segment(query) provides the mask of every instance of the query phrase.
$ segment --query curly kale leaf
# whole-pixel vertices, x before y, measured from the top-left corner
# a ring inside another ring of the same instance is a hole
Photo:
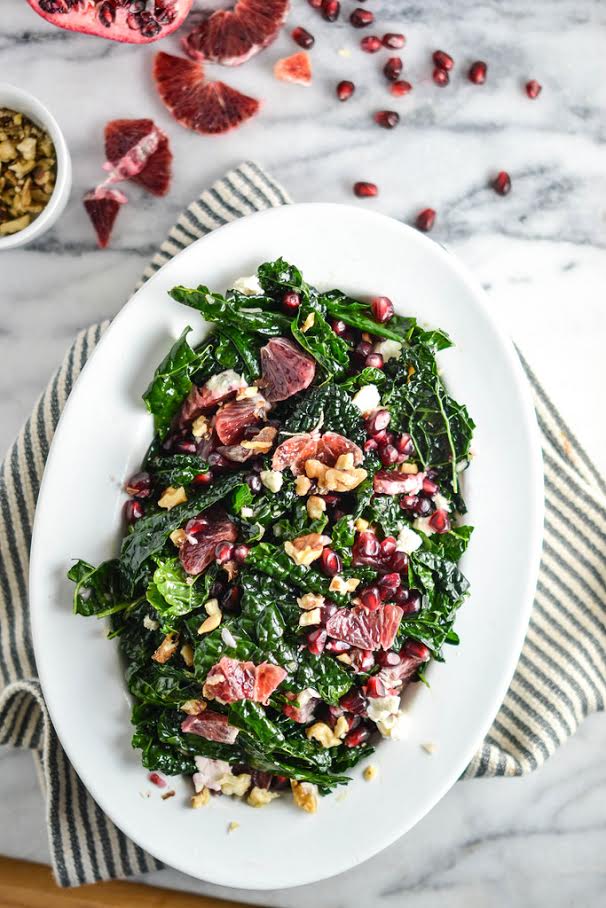
[[[344,389],[337,385],[311,388],[300,397],[295,409],[283,426],[283,431],[287,433],[308,432],[320,425],[322,432],[331,431],[342,435],[357,444],[362,445],[366,437],[365,427],[360,412]]]
[[[340,320],[353,327],[376,336],[380,336],[397,341],[401,343],[407,340],[415,326],[416,322],[414,318],[407,318],[395,315],[386,323],[379,323],[373,318],[370,304],[353,299],[338,290],[333,290],[319,295],[319,301],[331,317]]]
[[[354,682],[351,672],[344,668],[335,659],[324,656],[315,656],[305,650],[301,657],[296,677],[296,685],[300,691],[310,687],[317,691],[322,699],[332,705],[337,705],[340,699],[352,686]]]
[[[283,313],[266,309],[259,305],[254,297],[243,297],[227,299],[220,294],[211,292],[207,287],[201,285],[195,289],[178,286],[173,288],[170,292],[171,297],[181,303],[199,311],[207,321],[220,323],[221,330],[232,327],[239,331],[269,337],[282,336],[290,332],[291,319]]]
[[[177,558],[157,559],[157,566],[154,572],[152,582],[148,585],[146,596],[149,603],[154,607],[166,630],[171,629],[174,620],[202,607],[209,597],[211,588],[217,573],[216,566],[211,565],[205,573],[194,578],[188,577]]]
[[[100,618],[106,617],[122,611],[133,605],[133,597],[126,594],[119,567],[119,563],[116,559],[107,561],[96,567],[82,560],[77,561],[69,570],[67,576],[76,584],[73,597],[73,610],[75,614]]]
[[[155,371],[154,376],[143,396],[147,409],[154,417],[155,429],[161,436],[165,435],[183,400],[192,387],[192,375],[203,366],[207,354],[204,349],[199,353],[192,349],[186,338],[192,329],[187,327]]]
[[[190,485],[199,474],[207,471],[209,465],[196,454],[180,454],[164,455],[157,453],[151,453],[146,460],[146,468],[153,476],[160,487],[174,486],[176,487]]]

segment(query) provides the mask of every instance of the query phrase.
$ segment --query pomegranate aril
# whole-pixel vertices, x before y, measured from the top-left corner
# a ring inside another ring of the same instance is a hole
[[[392,597],[397,589],[401,586],[401,579],[400,574],[394,572],[382,576],[378,581],[378,587],[382,601],[389,601]]]
[[[382,47],[381,40],[376,36],[365,36],[360,42],[360,46],[363,51],[369,53],[375,53],[379,51]]]
[[[148,781],[153,784],[161,788],[166,787],[168,783],[159,773],[155,772],[151,772],[148,776]]]
[[[425,661],[429,660],[431,653],[428,647],[419,641],[408,639],[405,643],[401,653],[402,656],[413,656],[418,659]]]
[[[401,661],[400,655],[393,651],[386,651],[382,650],[377,653],[376,660],[381,667],[393,667],[399,665]]]
[[[414,446],[410,435],[404,433],[398,437],[395,442],[395,445],[399,453],[403,454],[408,455],[412,454],[414,450]]]
[[[324,547],[320,560],[320,565],[323,572],[328,576],[334,576],[342,571],[342,561],[339,555],[335,551],[328,547]]]
[[[259,476],[255,473],[251,473],[246,479],[247,484],[252,492],[257,495],[262,489],[262,483]]]
[[[412,89],[412,84],[405,80],[399,80],[392,83],[389,89],[391,94],[396,97],[401,97],[409,93]]]
[[[396,550],[397,542],[394,536],[386,536],[380,544],[380,553],[381,557],[386,558],[391,558]]]
[[[307,649],[314,655],[320,655],[324,650],[327,640],[327,633],[323,628],[319,628],[307,634]]]
[[[483,61],[476,61],[471,66],[468,75],[470,81],[475,84],[484,84],[486,80],[487,70],[487,64]]]
[[[534,100],[538,97],[542,90],[542,85],[538,81],[533,79],[527,82],[525,87],[526,93],[529,98]]]
[[[436,217],[436,211],[430,207],[419,212],[416,218],[416,228],[424,232],[428,232],[431,231],[435,223]]]
[[[438,67],[433,69],[432,78],[434,83],[440,87],[444,87],[448,85],[450,80],[449,76],[447,71]]]
[[[339,701],[341,706],[347,711],[359,716],[365,714],[367,705],[367,699],[359,688],[354,687],[343,696]]]
[[[382,42],[384,47],[392,49],[400,49],[405,46],[406,39],[404,35],[399,33],[387,33],[383,35]]]
[[[321,8],[323,18],[327,21],[332,22],[336,21],[340,14],[340,2],[337,0],[323,0]]]
[[[193,518],[186,523],[185,528],[185,534],[194,536],[208,529],[208,520],[202,516],[203,517]]]
[[[398,124],[400,119],[399,115],[396,111],[382,110],[384,111],[379,111],[374,114],[374,119],[377,124],[383,128],[388,129],[392,129]]]
[[[428,517],[435,509],[435,505],[431,498],[428,497],[424,494],[419,494],[414,508],[415,514],[419,517]]]
[[[380,607],[381,601],[380,593],[378,587],[365,587],[359,595],[360,600],[363,606],[369,611],[373,611]]]
[[[450,520],[448,514],[445,510],[437,509],[429,519],[429,525],[436,533],[441,534],[448,532],[450,529]]]
[[[372,344],[367,341],[361,341],[357,345],[355,349],[355,353],[359,356],[365,359],[372,351]]]
[[[422,487],[424,492],[429,495],[435,495],[439,488],[438,484],[433,480],[427,477],[423,478],[423,483]]]
[[[371,671],[375,664],[374,653],[370,650],[359,650],[352,652],[351,657],[355,670],[360,673],[363,672],[367,672]]]
[[[454,59],[447,53],[441,50],[437,50],[433,53],[432,57],[434,64],[440,69],[446,71],[452,70],[454,66]]]
[[[375,320],[380,323],[386,323],[394,316],[394,307],[392,302],[387,296],[376,296],[371,301],[371,310]]]
[[[355,195],[360,198],[376,197],[379,192],[377,185],[370,182],[359,181],[353,184],[353,190]]]
[[[364,442],[363,449],[365,453],[373,452],[377,450],[379,446],[374,438],[369,438]]]
[[[347,80],[343,80],[338,83],[336,88],[336,92],[338,99],[342,102],[346,101],[354,94],[355,90],[355,84],[351,81]]]
[[[358,537],[354,544],[355,548],[359,554],[365,557],[378,557],[380,550],[380,546],[379,541],[374,533],[370,531],[364,531],[358,535]]]
[[[244,563],[250,551],[248,546],[244,544],[239,544],[234,547],[233,552],[233,557],[236,563],[240,564]]]
[[[230,467],[229,461],[219,453],[214,451],[209,454],[207,459],[209,466],[212,470],[219,471],[219,472],[226,469]]]
[[[176,452],[184,454],[195,454],[197,451],[197,446],[195,442],[185,440],[181,440],[175,444],[174,449]]]
[[[398,453],[396,448],[390,444],[386,444],[381,449],[379,454],[382,465],[387,467],[395,464],[398,460]]]
[[[321,8],[323,4],[323,0],[307,0],[308,4],[313,8],[317,10],[321,9]]]
[[[131,497],[139,499],[144,499],[149,497],[151,493],[151,477],[149,473],[145,472],[140,472],[133,475],[128,481],[126,485],[126,491]]]
[[[240,595],[240,589],[236,586],[232,585],[232,586],[227,587],[220,600],[222,610],[230,612],[236,611],[239,605]]]
[[[374,411],[366,418],[366,429],[369,435],[373,435],[379,431],[385,430],[389,424],[391,417],[389,411],[381,408]]]
[[[282,308],[289,314],[297,311],[301,302],[299,294],[294,291],[286,291],[282,298]]]
[[[326,651],[333,653],[340,654],[351,650],[351,645],[345,641],[333,640],[329,640],[326,644]]]
[[[366,683],[366,693],[369,698],[373,698],[384,697],[386,694],[386,689],[383,682],[378,675],[370,677]]]
[[[212,482],[213,478],[212,473],[209,471],[195,475],[193,482],[195,485],[202,486],[208,485]]]
[[[331,327],[333,331],[337,336],[341,336],[345,335],[348,329],[346,323],[340,320],[333,320],[331,323]]]
[[[296,27],[291,33],[292,38],[296,44],[305,49],[309,49],[315,44],[315,40],[312,34],[302,27]]]
[[[391,557],[389,564],[390,571],[399,573],[400,574],[405,572],[408,567],[408,557],[406,553],[398,550],[396,550]]]
[[[365,366],[368,367],[378,369],[383,369],[384,365],[384,360],[382,355],[373,352],[368,355],[365,360]]]
[[[407,495],[403,495],[400,500],[400,507],[404,510],[410,511],[415,509],[418,499],[416,495],[409,494]]]
[[[215,559],[219,564],[223,564],[232,559],[234,552],[234,547],[232,543],[226,542],[219,542],[215,549]]]
[[[385,64],[383,71],[385,76],[389,81],[394,82],[398,80],[403,68],[403,60],[399,57],[395,56],[389,58]]]
[[[320,618],[321,624],[325,624],[337,611],[337,606],[332,603],[328,603],[320,607]]]
[[[348,733],[343,740],[343,745],[350,748],[358,746],[366,742],[370,736],[370,732],[367,726],[360,725]]]
[[[497,175],[492,184],[496,193],[502,196],[507,195],[511,189],[511,179],[508,173],[504,171],[500,171]]]
[[[124,518],[129,525],[134,523],[143,517],[144,513],[144,507],[141,502],[136,499],[131,499],[124,504]]]
[[[368,26],[374,22],[374,14],[370,11],[358,8],[353,11],[350,16],[350,23],[356,28],[362,28]]]
[[[421,608],[422,597],[419,591],[413,589],[407,591],[406,597],[401,601],[398,602],[405,615],[415,614],[419,612]]]

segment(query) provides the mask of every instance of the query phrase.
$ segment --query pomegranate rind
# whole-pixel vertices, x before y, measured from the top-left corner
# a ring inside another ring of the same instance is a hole
[[[238,0],[233,10],[219,10],[204,18],[182,40],[183,49],[190,58],[197,61],[206,60],[228,66],[240,65],[265,48],[275,40],[286,18],[289,7],[289,0]]]
[[[155,57],[153,71],[154,79],[160,98],[177,122],[184,127],[204,135],[214,135],[223,134],[241,125],[256,114],[260,107],[259,101],[237,91],[221,81],[211,82],[205,81],[202,66],[187,59],[160,52]]]
[[[174,20],[168,24],[162,24],[156,35],[144,36],[140,30],[130,28],[127,22],[129,13],[126,7],[115,7],[115,18],[113,23],[106,27],[99,18],[98,13],[103,4],[103,0],[97,0],[94,8],[88,2],[79,9],[72,8],[63,12],[48,12],[41,8],[41,0],[26,0],[31,8],[42,18],[50,24],[62,29],[104,38],[121,43],[138,44],[150,44],[171,34],[183,24],[192,7],[193,0],[174,0],[177,12]],[[56,0],[58,6],[65,5],[63,0]]]
[[[104,187],[99,187],[86,193],[83,199],[84,206],[96,232],[98,245],[102,249],[107,248],[119,210],[127,201],[126,196],[118,190]]]
[[[274,75],[278,80],[307,86],[311,84],[312,80],[312,74],[311,61],[309,55],[303,51],[277,61],[274,67]]]
[[[129,175],[128,179],[140,185],[153,195],[160,197],[166,195],[170,186],[173,155],[171,151],[168,136],[154,124],[153,120],[146,118],[142,119],[119,119],[108,122],[105,128],[105,153],[110,164],[116,167],[138,143],[155,130],[157,134],[157,142],[155,150],[149,155],[137,174]]]

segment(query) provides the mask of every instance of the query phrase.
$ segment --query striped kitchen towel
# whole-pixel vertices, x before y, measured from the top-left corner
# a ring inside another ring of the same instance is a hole
[[[543,560],[528,633],[512,685],[490,731],[463,777],[522,775],[540,766],[590,712],[603,709],[606,684],[606,572],[606,485],[525,363],[535,397],[536,412],[541,430],[545,470],[546,513]],[[46,796],[49,839],[54,871],[59,885],[72,886],[101,879],[125,877],[161,866],[122,834],[99,809],[68,762],[51,725],[36,674],[31,641],[27,600],[28,554],[36,499],[51,439],[69,392],[108,323],[104,322],[80,333],[5,460],[0,477],[0,675],[4,686],[0,698],[0,743],[32,749]],[[146,270],[141,284],[182,248],[223,224],[250,213],[290,201],[281,187],[251,162],[229,172],[187,208]]]

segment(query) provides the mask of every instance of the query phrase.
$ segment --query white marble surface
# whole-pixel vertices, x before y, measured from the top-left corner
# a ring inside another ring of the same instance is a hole
[[[330,26],[318,18],[303,0],[294,0],[289,24],[306,24],[316,36],[314,85],[309,89],[276,84],[270,72],[276,58],[295,49],[287,37],[239,70],[220,72],[229,82],[264,100],[263,114],[237,132],[221,138],[200,138],[174,124],[155,97],[149,73],[154,48],[132,48],[77,36],[47,27],[22,0],[4,0],[0,20],[0,76],[36,93],[52,107],[64,129],[75,161],[72,202],[55,230],[32,247],[0,256],[0,443],[6,448],[76,330],[97,319],[113,315],[127,298],[146,261],[180,211],[203,186],[243,158],[252,157],[278,177],[297,200],[329,200],[366,205],[408,222],[421,207],[432,206],[439,212],[434,238],[446,244],[472,268],[488,291],[493,306],[600,467],[606,471],[606,431],[598,389],[603,386],[606,247],[606,82],[603,77],[606,8],[601,0],[545,0],[537,4],[511,0],[407,3],[372,0],[381,29],[407,33],[406,75],[416,86],[411,96],[395,101],[386,91],[378,69],[386,55],[370,57],[356,50],[360,34],[344,23]],[[596,906],[604,903],[606,827],[605,817],[604,716],[596,716],[536,775],[522,779],[459,783],[414,831],[370,862],[334,880],[296,890],[249,897],[257,903],[295,908],[359,905],[460,906]],[[79,198],[100,176],[104,122],[117,117],[152,116],[171,135],[176,161],[175,183],[167,200],[155,200],[129,189],[130,203],[120,216],[111,251],[98,251]],[[43,808],[29,755],[5,751],[0,754],[0,852],[42,860],[47,858]],[[451,52],[462,69],[477,57],[489,62],[489,80],[483,88],[470,85],[459,71],[448,88],[439,90],[430,80],[429,53],[438,46]],[[385,106],[401,110],[402,124],[390,133],[373,126],[370,113]],[[154,878],[160,884],[233,896],[166,870]],[[485,186],[498,169],[508,169],[514,182],[511,195],[503,200]],[[375,180],[382,190],[378,200],[354,201],[350,185],[357,179]],[[356,97],[343,106],[333,99],[334,83],[350,77],[360,86]],[[536,102],[526,99],[521,85],[533,76],[545,85]],[[176,53],[177,40],[168,38],[160,47]],[[351,48],[349,58],[336,51]]]

